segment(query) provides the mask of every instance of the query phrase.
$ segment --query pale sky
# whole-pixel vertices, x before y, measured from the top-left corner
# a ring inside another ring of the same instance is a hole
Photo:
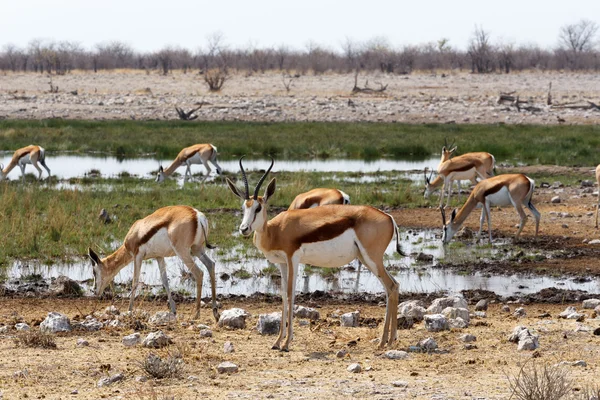
[[[359,43],[377,37],[385,37],[393,48],[408,44],[420,44],[448,37],[452,46],[465,49],[476,24],[490,33],[493,42],[502,39],[516,44],[534,43],[547,48],[555,47],[560,26],[586,18],[600,24],[600,0],[457,0],[451,1],[429,0],[392,1],[324,0],[144,0],[0,0],[0,47],[11,43],[23,48],[34,38],[75,41],[89,49],[99,43],[116,40],[126,43],[135,50],[144,52],[158,50],[168,45],[176,45],[193,51],[206,45],[207,37],[216,32],[223,33],[224,43],[233,48],[254,46],[261,48],[284,44],[296,49],[305,49],[308,42],[312,41],[338,51],[347,37]]]

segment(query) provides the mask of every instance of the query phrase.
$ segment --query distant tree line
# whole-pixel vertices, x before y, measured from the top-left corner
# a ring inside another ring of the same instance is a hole
[[[489,32],[480,27],[475,28],[466,50],[456,49],[446,37],[431,43],[393,47],[386,38],[378,37],[366,42],[357,42],[347,38],[336,51],[311,41],[302,49],[293,49],[285,45],[277,47],[260,48],[252,45],[236,49],[227,45],[221,32],[208,35],[205,45],[194,51],[174,46],[169,46],[154,52],[137,52],[130,45],[117,41],[98,44],[90,50],[73,41],[53,41],[34,39],[24,49],[9,43],[0,48],[0,71],[24,71],[53,74],[66,74],[75,69],[97,71],[120,69],[134,69],[159,72],[165,75],[174,70],[207,72],[215,69],[227,74],[229,70],[244,71],[248,73],[262,73],[268,71],[279,71],[283,73],[320,74],[328,72],[375,71],[386,73],[409,74],[413,71],[460,70],[476,73],[509,72],[534,69],[539,70],[561,70],[600,71],[600,44],[598,40],[598,23],[587,20],[560,27],[556,48],[542,48],[535,44],[516,45],[505,41],[493,41]]]

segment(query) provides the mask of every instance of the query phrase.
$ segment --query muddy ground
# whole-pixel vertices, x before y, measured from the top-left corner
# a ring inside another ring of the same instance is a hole
[[[42,74],[0,73],[0,118],[17,119],[36,119],[51,118],[104,120],[109,119],[162,120],[178,119],[175,106],[188,110],[204,104],[198,112],[199,120],[288,121],[372,121],[416,123],[439,123],[578,124],[595,124],[600,120],[600,111],[588,109],[590,101],[600,105],[600,75],[563,72],[533,72],[480,75],[457,71],[438,73],[415,73],[410,75],[366,74],[359,77],[358,86],[376,89],[387,84],[386,91],[379,93],[353,93],[354,74],[303,75],[293,80],[291,90],[287,93],[280,73],[253,74],[233,73],[220,92],[210,93],[200,74],[176,71],[167,76],[139,71],[114,71],[97,73],[77,72],[51,78]],[[498,104],[500,92],[511,92],[525,102],[519,109],[510,103]],[[548,87],[552,83],[553,106],[547,106]],[[59,88],[57,93],[50,93],[50,86]],[[565,105],[585,108],[564,108]]]

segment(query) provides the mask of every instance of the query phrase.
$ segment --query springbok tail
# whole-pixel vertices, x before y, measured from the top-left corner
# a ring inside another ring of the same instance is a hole
[[[214,249],[217,247],[212,245],[208,242],[207,230],[202,222],[200,222],[204,236],[206,249],[207,248],[210,249]]]
[[[212,161],[216,160],[217,154],[218,152],[217,147],[211,144],[210,145],[213,150],[210,158],[211,160]]]
[[[343,198],[343,204],[345,205],[350,204],[350,199],[349,195],[342,191],[338,189]]]
[[[497,174],[496,167],[496,161],[494,156],[490,154],[492,158],[492,168],[493,174],[489,176],[495,176]]]
[[[389,214],[387,214],[390,218],[393,224],[395,236],[396,236],[396,250],[400,255],[405,257],[407,256],[402,250],[400,242],[400,235],[399,228],[393,217]]]
[[[40,151],[39,159],[38,161],[43,165],[45,165],[45,149],[41,147],[39,147]]]

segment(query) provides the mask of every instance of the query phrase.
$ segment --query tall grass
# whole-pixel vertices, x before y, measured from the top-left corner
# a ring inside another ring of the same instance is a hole
[[[495,155],[497,162],[521,162],[573,166],[598,164],[597,154],[600,149],[600,125],[572,126],[511,125],[416,125],[385,123],[341,123],[319,122],[270,123],[185,121],[133,121],[5,120],[0,122],[0,150],[12,150],[35,142],[50,151],[108,152],[123,157],[152,153],[159,157],[175,157],[182,147],[197,143],[211,143],[217,146],[222,158],[231,158],[245,154],[259,156],[271,155],[279,159],[302,159],[316,157],[358,158],[373,159],[384,157],[401,158],[423,158],[439,153],[445,138],[456,141],[460,152],[487,151]]]

